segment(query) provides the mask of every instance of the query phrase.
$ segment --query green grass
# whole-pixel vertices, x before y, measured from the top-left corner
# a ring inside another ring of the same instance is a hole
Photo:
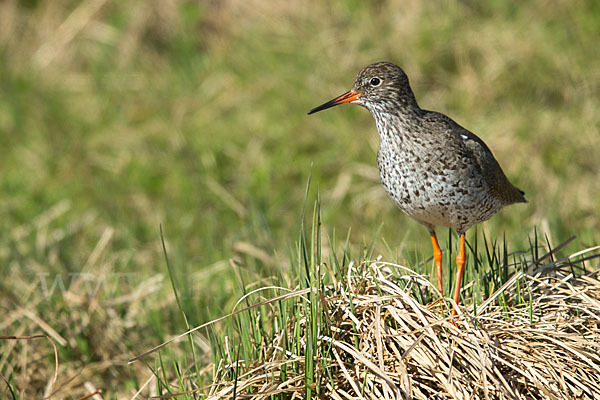
[[[313,168],[308,205],[321,193],[321,229],[328,234],[316,253],[305,248],[307,262],[334,257],[339,272],[349,263],[349,248],[356,258],[382,254],[385,259],[431,272],[428,232],[396,209],[379,184],[375,164],[377,137],[372,117],[363,109],[348,106],[308,117],[307,110],[348,89],[360,68],[373,61],[390,60],[405,68],[422,107],[447,113],[487,141],[509,177],[526,192],[529,204],[510,207],[468,235],[470,245],[489,248],[506,236],[507,253],[528,248],[536,226],[553,247],[575,234],[578,238],[574,248],[586,248],[599,242],[600,185],[595,184],[600,171],[593,149],[600,148],[599,128],[600,54],[596,51],[600,10],[594,2],[547,4],[538,0],[518,5],[507,1],[424,4],[393,1],[371,3],[346,0],[332,4],[257,1],[217,5],[179,1],[138,4],[106,1],[99,10],[84,2],[6,2],[0,6],[0,216],[4,228],[0,232],[0,303],[6,322],[0,324],[0,334],[18,336],[47,333],[38,321],[44,321],[58,334],[59,380],[64,394],[83,395],[87,379],[110,396],[131,395],[150,377],[145,367],[127,366],[124,361],[184,330],[230,312],[240,295],[262,286],[294,287],[298,277],[315,286],[297,255],[304,245],[297,240],[308,175]],[[55,365],[51,346],[44,340],[1,342],[0,373],[21,398],[42,394]],[[196,342],[197,361],[190,372],[218,357],[205,332]],[[71,294],[44,296],[41,279],[71,285]],[[171,349],[164,354],[160,373],[172,378],[172,363],[184,350]],[[211,340],[235,333],[218,323]],[[456,241],[441,230],[442,246],[453,250]],[[171,268],[167,270],[159,230],[161,223]],[[503,278],[500,270],[484,286],[497,285]],[[168,281],[168,271],[179,296],[180,308]],[[444,253],[444,262],[449,270],[454,254]],[[252,348],[248,342],[238,350],[245,357]],[[230,343],[229,355],[237,355],[237,343]],[[480,249],[482,265],[490,262]],[[26,309],[39,318],[24,317]]]

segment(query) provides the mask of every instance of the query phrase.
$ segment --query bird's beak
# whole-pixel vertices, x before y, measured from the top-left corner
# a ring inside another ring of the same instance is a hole
[[[351,102],[356,100],[360,97],[361,93],[359,93],[353,90],[347,92],[319,106],[309,111],[308,114],[312,114],[325,109],[344,103]]]

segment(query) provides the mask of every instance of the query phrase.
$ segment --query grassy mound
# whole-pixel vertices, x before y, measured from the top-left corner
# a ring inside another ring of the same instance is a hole
[[[312,308],[309,301],[298,298],[298,312],[286,326],[282,326],[271,342],[264,344],[260,358],[252,362],[240,359],[227,361],[217,366],[214,385],[209,392],[208,399],[237,398],[267,399],[276,394],[287,394],[279,398],[305,398],[308,392],[317,393],[320,398],[342,399],[447,398],[532,399],[553,398],[557,399],[594,398],[600,389],[600,283],[595,272],[575,277],[569,258],[562,262],[539,266],[528,274],[518,273],[488,301],[473,310],[462,310],[453,324],[441,302],[425,306],[416,299],[412,292],[433,289],[426,278],[401,268],[402,273],[398,278],[389,264],[379,261],[349,267],[346,280],[336,282],[310,297],[318,302],[317,310],[322,311],[323,323],[318,328],[314,347],[308,352]],[[506,297],[503,306],[494,303],[501,293]],[[309,370],[313,375],[311,388],[305,387]],[[301,339],[285,347],[282,343],[294,337]],[[313,366],[307,364],[309,353],[313,354]],[[296,333],[299,326],[304,333]]]
[[[599,245],[556,260],[557,253],[567,242],[536,257],[537,242],[532,243],[532,253],[505,254],[505,248],[485,246],[489,262],[479,276],[479,282],[469,279],[462,292],[468,307],[457,306],[449,299],[440,300],[428,276],[382,260],[342,263],[333,254],[328,262],[321,262],[320,230],[313,228],[313,239],[309,244],[301,237],[298,249],[299,283],[294,289],[272,286],[260,287],[247,291],[232,314],[193,329],[131,360],[136,361],[201,328],[233,316],[234,333],[221,339],[213,335],[211,345],[216,354],[213,364],[200,372],[195,361],[186,373],[177,366],[177,380],[157,373],[157,396],[185,396],[212,399],[235,398],[270,399],[310,398],[339,399],[454,398],[517,399],[592,399],[600,391],[600,283],[597,265],[593,271],[586,269],[600,258]],[[475,277],[478,263],[471,259],[466,276]],[[505,280],[496,281],[491,275],[501,275],[502,266],[511,271]],[[198,379],[210,370],[209,384]],[[474,251],[470,256],[478,261],[482,255]],[[458,315],[451,317],[451,308],[456,308]],[[483,297],[484,288],[493,289]],[[501,264],[512,257],[513,263]],[[264,296],[251,304],[255,296]]]

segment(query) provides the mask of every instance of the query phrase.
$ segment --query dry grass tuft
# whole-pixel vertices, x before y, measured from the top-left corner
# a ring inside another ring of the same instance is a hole
[[[378,261],[350,266],[346,280],[326,287],[319,296],[319,307],[326,315],[327,322],[319,334],[315,376],[321,398],[342,399],[388,399],[403,398],[426,399],[593,399],[600,393],[600,285],[597,272],[574,276],[569,259],[531,268],[529,273],[519,273],[504,286],[505,307],[486,302],[476,311],[463,309],[453,326],[441,301],[424,307],[412,294],[433,289],[427,279],[403,268]],[[218,365],[208,399],[237,398],[266,399],[275,394],[287,393],[289,398],[305,398],[304,346],[291,346],[293,351],[282,351],[282,337],[294,337],[293,320],[272,343],[264,345],[262,361],[250,364],[242,361]],[[308,318],[306,305],[296,316],[305,329]],[[515,293],[531,293],[525,301]],[[403,272],[400,277],[392,272],[396,269]]]

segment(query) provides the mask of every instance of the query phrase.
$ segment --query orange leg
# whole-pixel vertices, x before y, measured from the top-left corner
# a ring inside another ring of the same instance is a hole
[[[465,263],[466,262],[465,239],[464,233],[460,235],[460,247],[459,252],[456,258],[457,268],[457,272],[455,288],[454,295],[454,301],[458,306],[460,298],[460,292]],[[454,316],[457,314],[456,309],[453,309],[452,316]]]
[[[435,231],[431,230],[430,233],[433,249],[434,258],[436,265],[437,269],[437,273],[438,287],[440,297],[443,298],[443,294],[442,271],[442,252],[439,246]]]

